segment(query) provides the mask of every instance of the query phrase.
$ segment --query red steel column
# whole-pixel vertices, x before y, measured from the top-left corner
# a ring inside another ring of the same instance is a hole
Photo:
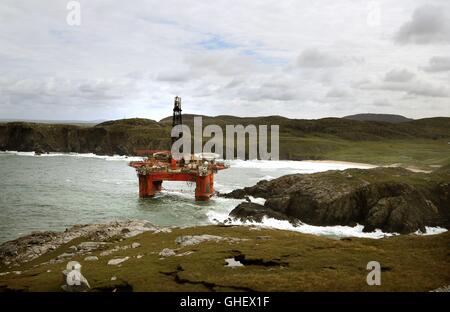
[[[197,201],[208,201],[211,196],[213,192],[211,186],[212,174],[208,174],[210,175],[202,176],[197,176],[196,182],[195,197]]]
[[[156,192],[157,192],[161,191],[162,187],[162,181],[155,180],[157,181],[153,181],[153,187]]]
[[[210,175],[210,191],[211,195],[214,194],[214,175],[212,172]]]
[[[139,181],[139,197],[142,198],[146,197],[147,193],[147,176],[145,175],[140,174],[138,175]]]
[[[155,195],[155,191],[154,182],[151,175],[147,175],[147,190],[146,197],[153,197]]]

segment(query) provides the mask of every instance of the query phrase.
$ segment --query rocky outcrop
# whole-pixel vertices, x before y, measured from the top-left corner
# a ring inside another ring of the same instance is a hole
[[[264,217],[279,219],[281,220],[289,218],[288,216],[284,214],[277,211],[272,210],[272,209],[256,203],[249,202],[245,202],[240,204],[234,209],[232,211],[229,215],[230,217],[244,221],[249,220],[247,221],[261,222]],[[292,222],[296,222],[294,218],[290,218]]]
[[[77,238],[82,237],[91,241],[79,243],[79,245],[70,247],[71,253],[62,254],[57,257],[60,259],[78,254],[88,254],[92,251],[105,247],[109,245],[106,241],[112,238],[126,238],[135,236],[144,232],[151,231],[156,233],[170,231],[170,229],[156,227],[147,221],[141,220],[129,220],[120,222],[111,222],[103,224],[79,225],[74,226],[63,232],[38,232],[4,243],[0,247],[0,263],[4,265],[8,265],[28,262],[37,258],[40,256],[55,250],[61,246]],[[131,246],[129,248],[136,248]]]
[[[273,218],[290,220],[295,219],[308,224],[324,226],[333,225],[354,225],[358,223],[364,225],[364,231],[371,231],[380,229],[386,232],[409,233],[419,230],[424,231],[426,226],[439,226],[450,228],[450,169],[446,167],[430,174],[422,173],[414,173],[402,168],[376,168],[367,170],[355,169],[350,169],[342,171],[331,171],[313,174],[296,174],[284,176],[270,181],[261,181],[254,186],[236,190],[224,196],[241,199],[247,196],[261,197],[266,199],[264,206],[253,203],[244,203],[239,205],[230,213],[230,217],[253,220],[260,220],[264,214]]]

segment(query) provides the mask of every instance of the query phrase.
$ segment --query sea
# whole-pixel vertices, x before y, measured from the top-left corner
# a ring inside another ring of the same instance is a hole
[[[138,198],[138,180],[134,169],[128,166],[128,162],[142,159],[138,157],[114,156],[101,156],[93,154],[57,153],[37,155],[33,152],[22,152],[8,151],[0,153],[0,243],[37,231],[60,231],[77,224],[88,224],[130,219],[143,219],[160,226],[192,226],[214,224],[225,221],[228,215],[242,200],[230,199],[215,196],[208,202],[196,202],[194,198],[195,185],[187,182],[163,182],[163,190],[153,198]],[[328,161],[268,161],[254,160],[250,161],[235,160],[229,161],[230,169],[219,171],[215,178],[215,189],[222,194],[235,189],[253,185],[263,179],[270,180],[287,174],[300,173],[307,174],[329,170],[343,170],[349,168],[371,168],[373,165]],[[232,220],[232,224],[274,228],[332,237],[356,237],[379,238],[396,234],[383,232],[379,230],[369,233],[364,233],[362,224],[354,227],[342,226],[314,226],[301,223],[295,226],[286,221],[265,218],[261,223],[243,222]],[[424,235],[442,233],[445,229],[428,227],[426,233],[416,233]],[[252,201],[263,204],[265,199],[251,197]]]

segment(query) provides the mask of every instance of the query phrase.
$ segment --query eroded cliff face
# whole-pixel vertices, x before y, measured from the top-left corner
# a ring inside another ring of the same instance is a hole
[[[0,124],[0,150],[35,151],[40,153],[51,152],[60,152],[93,153],[107,155],[117,154],[122,155],[134,155],[136,149],[166,149],[170,147],[170,137],[167,129],[152,121],[148,121],[144,124],[137,119],[135,122],[129,121],[126,123],[105,123],[92,127],[86,127],[62,124],[58,125],[27,123],[18,122],[12,123]]]
[[[352,169],[312,174],[297,174],[284,176],[270,181],[262,181],[252,187],[236,190],[224,196],[243,199],[247,196],[261,197],[266,199],[264,207],[256,204],[242,204],[230,213],[231,217],[243,219],[260,219],[264,211],[267,216],[301,221],[313,225],[347,225],[364,224],[364,231],[372,231],[378,229],[388,232],[409,233],[419,230],[425,231],[425,226],[440,226],[449,228],[450,202],[450,172],[448,168],[443,168],[431,174],[419,173],[414,173],[402,168],[377,168],[368,170]]]

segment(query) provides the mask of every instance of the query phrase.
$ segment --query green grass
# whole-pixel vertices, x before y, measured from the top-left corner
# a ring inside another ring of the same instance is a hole
[[[450,162],[450,145],[447,140],[428,140],[424,139],[406,140],[361,141],[350,141],[337,138],[309,137],[298,138],[280,137],[280,147],[281,151],[290,150],[287,154],[288,158],[295,159],[316,159],[346,161],[385,165],[397,164],[406,167],[411,166],[429,170],[436,166],[440,166]]]
[[[248,227],[230,227],[207,226],[173,230],[171,233],[146,233],[120,242],[115,240],[112,245],[124,245],[133,242],[142,243],[139,248],[123,250],[94,262],[83,261],[84,256],[73,258],[82,264],[82,272],[89,281],[94,291],[110,291],[127,286],[134,291],[212,291],[242,290],[269,291],[428,291],[450,283],[450,272],[448,248],[450,233],[431,236],[406,235],[377,240],[355,238],[343,240],[338,240],[286,231],[265,229],[256,230]],[[16,269],[24,272],[20,275],[11,274],[0,277],[0,290],[47,291],[60,291],[63,282],[61,272],[65,267],[65,263],[37,265],[50,259],[48,255]],[[193,246],[181,247],[175,244],[175,238],[181,235],[199,235],[208,234],[248,239],[234,244],[223,242],[208,242]],[[367,286],[366,281],[367,272],[366,264],[373,260],[380,262],[382,271],[382,286]],[[237,268],[226,267],[224,259],[245,254],[245,259],[256,262]],[[159,252],[164,248],[177,249],[177,253],[193,251],[190,255],[160,259]],[[107,261],[112,258],[130,256],[130,259],[119,266],[108,266]],[[56,250],[52,256],[65,252],[72,242]],[[269,239],[258,239],[258,236],[269,236]],[[111,276],[117,276],[117,281],[111,281]],[[136,258],[137,254],[144,255],[140,260]],[[257,262],[271,263],[272,265],[262,265]]]

